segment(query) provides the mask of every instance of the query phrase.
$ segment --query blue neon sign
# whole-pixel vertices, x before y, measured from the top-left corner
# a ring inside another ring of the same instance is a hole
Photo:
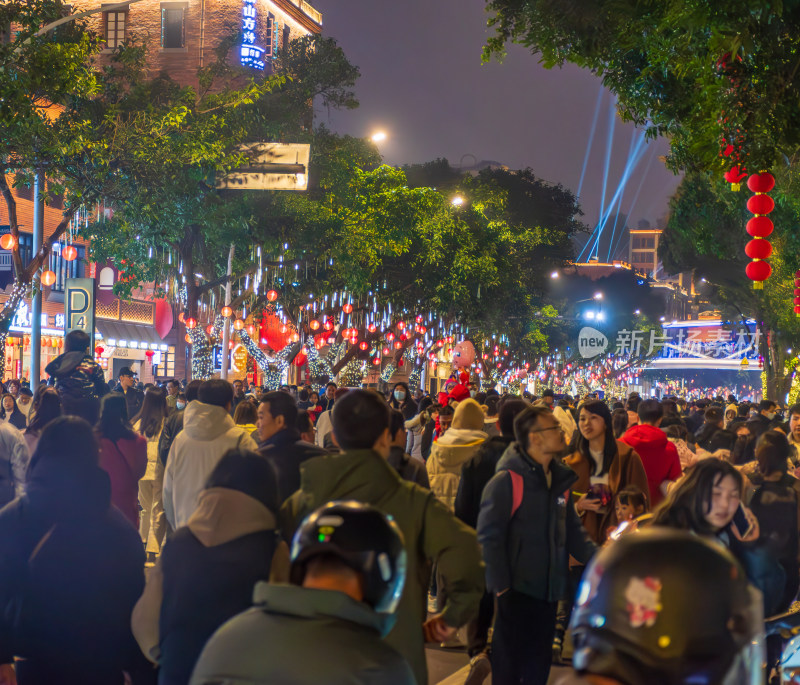
[[[257,0],[243,0],[242,24],[243,34],[243,42],[241,48],[240,60],[243,65],[249,67],[262,70],[265,68],[264,55],[265,49],[256,45],[257,35],[256,36],[257,24],[257,12],[255,4]]]

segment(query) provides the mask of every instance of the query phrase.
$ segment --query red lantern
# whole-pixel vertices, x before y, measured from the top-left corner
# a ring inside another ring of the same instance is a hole
[[[749,211],[754,214],[761,215],[765,215],[771,212],[775,206],[774,200],[770,196],[763,194],[757,194],[748,199],[747,206]]]
[[[397,328],[401,330],[405,328],[405,323],[402,321],[401,321],[397,323]]]
[[[374,333],[377,329],[378,328],[374,325],[376,324],[370,324],[368,328],[368,330],[370,333]]]
[[[301,367],[307,363],[308,359],[307,355],[301,351],[295,358],[294,361],[295,366]]]
[[[763,172],[758,174],[754,174],[750,176],[747,182],[748,188],[754,193],[768,193],[775,187],[775,180],[771,173]]]
[[[184,323],[185,319],[185,314],[184,312],[180,312],[178,316],[178,318],[179,322]]]
[[[95,347],[95,352],[97,356],[100,356],[104,351],[104,347],[99,345]]]
[[[205,330],[207,334],[207,335],[211,336],[213,332],[214,328],[213,324],[209,324],[206,328]]]
[[[309,324],[310,329],[315,331],[319,329],[320,327],[320,323],[316,320],[312,320]]]
[[[228,318],[232,316],[233,312],[233,311],[231,307],[226,305],[221,309],[221,313],[223,317]]]
[[[197,322],[194,318],[190,317],[185,319],[185,324],[188,330],[189,329],[193,329],[197,326]]]
[[[400,341],[396,341],[394,345],[395,349],[402,349],[403,346],[401,342]]]
[[[393,333],[392,332],[388,332],[386,336],[386,340],[391,342],[392,341],[393,341],[395,337]]]
[[[369,346],[367,342],[366,341],[362,341],[359,345],[360,349],[365,351],[366,350],[367,350]]]
[[[255,334],[255,326],[251,324],[246,327],[247,334],[251,337]]]
[[[760,238],[749,241],[746,245],[745,250],[746,255],[752,259],[761,260],[769,258],[772,253],[772,247],[769,241]]]
[[[740,170],[738,165],[731,168],[724,176],[726,181],[731,184],[731,190],[736,192],[740,190],[741,186],[741,181],[747,176],[746,172]]]
[[[756,288],[763,287],[762,282],[770,277],[772,270],[770,264],[764,261],[753,261],[746,265],[746,274],[749,279],[755,282],[754,287]]]
[[[278,298],[278,292],[274,290],[269,290],[266,295],[268,300],[268,301],[273,302]]]
[[[748,234],[755,238],[766,238],[774,231],[774,225],[771,219],[766,216],[756,216],[748,221],[746,228]]]
[[[50,270],[42,271],[41,280],[42,285],[47,286],[51,286],[55,283],[56,279],[56,274]]]
[[[149,349],[145,351],[145,356],[149,359],[151,359],[154,355],[154,351],[150,349]]]
[[[16,243],[15,238],[9,232],[0,237],[0,247],[5,250],[12,250]]]
[[[67,245],[69,246],[64,247],[62,251],[62,256],[65,261],[72,261],[76,259],[78,253],[76,248],[71,245]]]
[[[353,312],[353,308],[352,304],[348,303],[342,307],[342,309],[345,314],[349,314]]]
[[[186,333],[184,340],[185,338],[186,343],[190,345],[192,344],[192,340],[188,333],[187,335]]]
[[[245,326],[245,322],[241,319],[236,319],[234,322],[233,326],[235,330],[239,331],[243,330]]]
[[[379,357],[375,357],[372,361],[373,365],[380,365],[381,363],[381,361]]]

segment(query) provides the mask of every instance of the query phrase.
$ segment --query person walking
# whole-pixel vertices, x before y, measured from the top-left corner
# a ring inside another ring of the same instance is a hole
[[[184,412],[187,405],[197,399],[197,395],[199,388],[203,381],[196,379],[187,384],[185,392],[185,399],[182,401],[179,397],[176,403],[176,409],[166,420],[160,437],[158,447],[159,459],[165,467],[172,443],[177,435],[183,428],[183,424]]]
[[[406,420],[412,419],[418,412],[418,405],[412,397],[407,383],[403,382],[397,382],[394,387],[389,403],[392,408],[400,411]]]
[[[128,419],[125,399],[120,393],[112,393],[103,397],[99,420],[96,428],[100,451],[100,465],[109,475],[111,483],[111,500],[120,510],[136,529],[139,530],[139,480],[145,476],[147,468],[147,442],[145,438],[134,431]]]
[[[278,495],[276,474],[268,461],[256,453],[233,448],[225,453],[214,468],[199,498],[198,505],[186,525],[175,531],[148,577],[146,588],[134,610],[132,620],[134,634],[144,654],[159,666],[159,685],[186,685],[204,645],[215,631],[228,620],[251,606],[254,586],[257,582],[271,580],[281,582],[288,580],[289,551],[277,532]]]
[[[99,447],[91,426],[80,417],[68,416],[55,418],[43,430],[30,464],[26,494],[0,510],[0,607],[5,608],[0,618],[0,665],[0,673],[8,674],[14,657],[18,685],[106,685],[123,682],[123,672],[130,674],[133,684],[153,682],[151,670],[139,652],[130,629],[130,613],[144,586],[144,552],[138,534],[117,508],[111,505],[109,476],[98,464]]]
[[[291,585],[276,585],[260,582],[256,585],[253,608],[240,614],[219,629],[205,646],[192,676],[191,685],[214,685],[222,682],[255,685],[306,685],[313,682],[331,685],[414,685],[415,679],[407,661],[381,638],[391,627],[406,578],[406,553],[398,526],[376,509],[356,502],[331,502],[310,515],[299,528],[293,545],[291,564]]]
[[[26,480],[26,473],[29,461],[29,453],[27,445],[20,431],[8,423],[0,423],[0,509],[7,504],[23,494]]]
[[[62,415],[61,401],[57,392],[53,387],[40,386],[34,399],[29,422],[23,434],[30,456],[34,453],[43,429],[49,422]]]
[[[165,467],[158,458],[158,446],[168,409],[165,390],[153,386],[146,391],[142,408],[133,421],[133,429],[147,441],[147,465],[145,473],[139,482],[140,525],[139,529],[145,548],[149,563],[153,563],[160,550],[166,531],[166,519],[163,506],[163,483]]]
[[[671,443],[660,427],[664,412],[661,403],[655,399],[647,399],[640,403],[637,411],[640,423],[628,429],[620,440],[633,448],[641,459],[648,480],[650,508],[655,508],[666,495],[668,487],[680,478],[682,473],[680,459],[675,445]]]
[[[5,393],[0,401],[0,421],[11,425],[19,430],[24,430],[27,424],[26,416],[18,408],[15,398],[9,393]]]
[[[430,456],[426,463],[431,489],[442,502],[453,511],[463,465],[473,457],[484,442],[489,438],[483,430],[484,424],[484,414],[479,404],[473,399],[464,399],[456,408],[451,427],[433,443]]]
[[[440,643],[451,638],[458,627],[469,621],[475,614],[484,588],[483,569],[475,532],[456,519],[431,492],[402,479],[386,462],[390,449],[390,410],[383,398],[371,391],[353,390],[337,399],[333,413],[333,429],[336,440],[343,452],[314,458],[305,462],[301,474],[301,488],[285,502],[281,512],[282,527],[285,539],[290,539],[302,518],[330,500],[351,499],[375,506],[394,519],[402,531],[408,559],[408,582],[399,604],[396,624],[385,640],[409,661],[419,685],[427,684],[427,668],[424,650],[425,640]],[[426,598],[429,582],[425,569],[436,560],[441,591],[447,597],[442,612],[426,619]]]
[[[204,381],[199,387],[197,400],[188,404],[183,415],[183,429],[175,438],[170,448],[164,479],[163,498],[166,517],[173,530],[186,525],[196,507],[198,498],[215,466],[229,449],[257,450],[257,445],[243,428],[234,424],[230,411],[233,398],[233,390],[229,382],[219,379]]]
[[[546,685],[549,675],[558,601],[567,598],[569,591],[569,556],[584,564],[588,562],[595,550],[571,503],[570,494],[579,477],[559,460],[566,446],[560,425],[548,407],[532,406],[519,413],[514,420],[515,441],[506,451],[497,466],[497,472],[484,489],[477,528],[486,567],[487,588],[496,595],[497,605],[491,655],[493,684],[504,685],[521,682],[530,685]]]
[[[142,390],[137,388],[133,372],[129,367],[126,366],[121,368],[118,375],[119,387],[118,392],[124,396],[125,401],[129,418],[136,416],[139,412],[143,403],[144,397]]]
[[[301,465],[311,458],[322,455],[327,452],[302,439],[300,433],[296,428],[298,411],[296,403],[292,396],[283,392],[270,392],[263,396],[257,411],[257,428],[260,441],[259,452],[268,459],[277,473],[278,491],[279,500],[281,504],[300,487],[300,478]]]
[[[82,330],[74,330],[65,335],[64,344],[65,352],[54,359],[44,368],[49,377],[48,384],[53,385],[58,393],[64,414],[80,416],[94,426],[99,415],[100,399],[109,392],[103,370],[95,360],[89,348],[91,338]]]
[[[425,488],[430,488],[428,476],[424,462],[420,459],[414,458],[405,451],[407,440],[407,435],[404,416],[398,409],[392,409],[391,414],[390,434],[391,438],[390,453],[387,461],[403,479],[413,482]]]

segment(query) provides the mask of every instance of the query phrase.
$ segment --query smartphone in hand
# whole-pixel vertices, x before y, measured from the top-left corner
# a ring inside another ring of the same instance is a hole
[[[734,516],[732,521],[732,525],[735,526],[741,538],[746,539],[751,533],[754,527],[745,514],[744,505],[740,503]]]

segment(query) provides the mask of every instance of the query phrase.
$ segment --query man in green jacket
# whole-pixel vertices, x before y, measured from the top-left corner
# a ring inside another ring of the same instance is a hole
[[[475,531],[459,521],[430,491],[401,479],[386,461],[390,451],[390,411],[384,400],[373,392],[357,390],[348,393],[336,402],[332,418],[334,436],[343,453],[309,459],[302,466],[301,489],[287,500],[280,513],[286,539],[291,539],[295,529],[305,516],[326,502],[333,500],[354,500],[370,504],[392,517],[403,533],[408,565],[407,580],[397,612],[397,623],[385,640],[409,661],[419,685],[424,685],[428,682],[424,647],[425,641],[442,642],[451,638],[458,627],[465,624],[476,614],[484,588],[484,570]],[[446,598],[444,610],[426,621],[426,601],[431,565],[436,562],[439,588]]]

